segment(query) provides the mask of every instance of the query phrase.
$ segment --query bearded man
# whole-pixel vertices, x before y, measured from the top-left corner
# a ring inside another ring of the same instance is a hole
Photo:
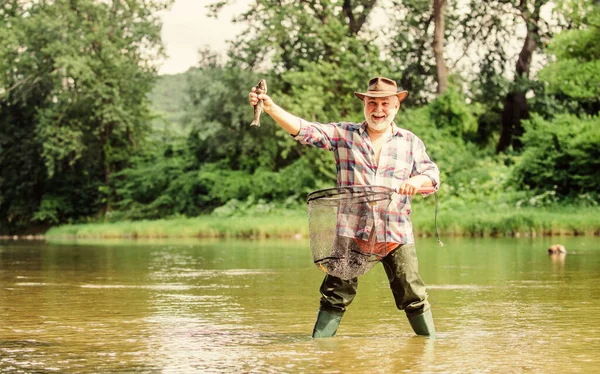
[[[387,253],[382,259],[397,308],[405,312],[416,335],[434,336],[435,328],[425,285],[418,272],[418,263],[412,226],[410,219],[412,197],[422,187],[432,187],[436,192],[440,183],[439,170],[436,164],[429,159],[423,141],[410,131],[398,127],[394,121],[402,102],[408,95],[408,91],[398,90],[396,81],[383,77],[377,77],[370,80],[366,92],[353,93],[363,102],[365,122],[359,123],[344,122],[324,124],[306,121],[282,109],[266,94],[257,95],[254,88],[249,94],[250,104],[254,106],[262,99],[264,111],[299,142],[334,152],[336,162],[338,187],[379,185],[394,189],[402,196],[389,208],[390,221],[386,235]],[[320,287],[321,299],[316,322],[313,331],[313,338],[318,338],[335,336],[342,317],[356,295],[358,283],[358,278],[345,280],[327,273]]]

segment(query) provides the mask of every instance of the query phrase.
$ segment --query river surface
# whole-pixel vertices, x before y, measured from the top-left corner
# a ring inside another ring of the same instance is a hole
[[[403,312],[397,311],[381,264],[360,279],[358,294],[334,338],[313,340],[310,336],[319,304],[319,287],[323,274],[311,262],[308,241],[216,241],[198,240],[62,242],[0,241],[0,372],[71,373],[121,372],[208,373],[388,373],[411,372],[434,373],[551,373],[556,372],[583,373],[600,372],[600,237],[568,237],[564,238],[446,239],[443,249],[430,239],[417,239],[421,275],[426,282],[438,333],[434,340],[414,335]],[[569,252],[564,258],[550,258],[545,249],[552,243],[563,243]]]

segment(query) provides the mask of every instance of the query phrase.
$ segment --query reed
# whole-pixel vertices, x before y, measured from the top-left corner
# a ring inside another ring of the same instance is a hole
[[[178,218],[154,220],[130,221],[125,221],[109,223],[97,223],[64,225],[52,228],[46,233],[46,237],[108,238],[130,237],[135,238],[164,238],[168,237],[181,238],[189,237],[208,238],[273,238],[296,237],[308,237],[307,215],[305,211],[297,210],[291,210],[258,217],[247,216],[221,217],[208,215],[190,218]]]
[[[600,235],[600,207],[568,207],[537,208],[529,207],[517,209],[513,207],[476,207],[468,209],[441,211],[438,218],[438,225],[440,234],[454,236],[479,236],[488,237],[511,236],[542,236],[565,235]],[[416,234],[423,236],[430,236],[435,234],[435,226],[432,212],[420,210],[413,213],[413,222]]]
[[[208,215],[199,217],[136,221],[125,221],[110,223],[96,223],[65,225],[52,228],[46,233],[46,237],[112,238],[271,238],[309,237],[307,214],[305,210],[287,210],[256,217],[248,216],[221,217]],[[568,206],[548,208],[500,208],[480,207],[464,208],[457,210],[441,210],[438,215],[438,225],[441,236],[482,236],[487,237],[518,236],[577,235],[600,235],[600,207],[577,208]],[[416,236],[435,236],[434,207],[420,207],[411,214]]]

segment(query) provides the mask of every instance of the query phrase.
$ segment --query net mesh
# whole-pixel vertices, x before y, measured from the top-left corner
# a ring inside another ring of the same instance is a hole
[[[351,186],[353,187],[334,188],[316,191],[308,195],[308,215],[309,221],[310,243],[313,260],[317,267],[329,274],[348,280],[355,278],[366,273],[382,259],[396,244],[387,242],[387,212],[394,190],[383,186]]]

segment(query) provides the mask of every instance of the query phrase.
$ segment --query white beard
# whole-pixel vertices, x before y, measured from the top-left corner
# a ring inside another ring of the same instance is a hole
[[[371,116],[367,115],[367,110],[365,107],[364,112],[365,118],[370,129],[377,132],[381,132],[387,130],[391,125],[397,113],[397,109],[392,109],[387,117],[380,121],[375,121]]]

